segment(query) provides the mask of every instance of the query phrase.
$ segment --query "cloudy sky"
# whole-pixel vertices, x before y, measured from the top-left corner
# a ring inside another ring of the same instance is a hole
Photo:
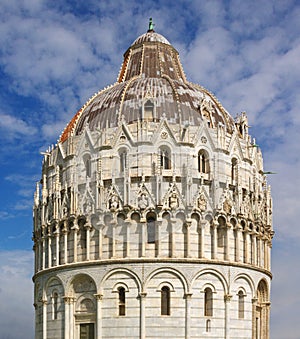
[[[263,151],[265,170],[278,173],[267,178],[272,187],[274,203],[274,228],[276,232],[273,244],[272,263],[273,280],[272,295],[271,339],[300,339],[299,311],[300,307],[300,227],[297,215],[299,206],[300,170],[300,94],[300,2],[290,0],[175,0],[146,1],[136,0],[1,0],[0,23],[0,163],[0,317],[1,339],[19,339],[22,332],[22,339],[33,339],[32,272],[32,204],[35,182],[40,179],[41,159],[40,152],[56,142],[65,125],[79,108],[98,90],[116,81],[125,51],[136,37],[147,31],[149,17],[153,17],[156,31],[164,35],[179,52],[188,80],[202,85],[213,92],[232,116],[242,111],[246,111],[250,120],[251,132]]]

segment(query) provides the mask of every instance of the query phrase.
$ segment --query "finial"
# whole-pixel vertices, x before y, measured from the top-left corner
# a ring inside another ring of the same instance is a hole
[[[154,26],[153,22],[151,17],[149,20],[149,27],[148,32],[154,32],[154,28],[155,24]]]

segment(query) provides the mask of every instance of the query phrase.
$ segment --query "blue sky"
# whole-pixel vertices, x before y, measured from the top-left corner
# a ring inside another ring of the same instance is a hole
[[[184,69],[188,79],[205,87],[213,92],[233,117],[242,110],[247,112],[251,127],[250,132],[263,151],[265,170],[276,171],[277,175],[269,176],[268,181],[272,186],[274,205],[273,221],[276,234],[273,242],[272,265],[273,276],[272,295],[271,339],[300,339],[299,311],[300,307],[300,228],[298,224],[300,155],[300,97],[299,93],[300,77],[300,2],[290,0],[251,0],[205,1],[200,0],[120,1],[87,0],[83,1],[2,0],[0,16],[0,163],[0,318],[1,338],[18,339],[21,332],[23,339],[33,338],[32,275],[32,205],[35,182],[40,179],[42,157],[40,153],[56,142],[65,125],[90,96],[102,88],[116,81],[124,53],[135,38],[147,30],[149,16],[154,18],[156,31],[166,37],[179,52]]]

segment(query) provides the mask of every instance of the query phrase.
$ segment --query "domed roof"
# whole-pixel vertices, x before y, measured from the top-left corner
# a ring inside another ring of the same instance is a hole
[[[208,91],[200,86],[187,81],[176,49],[169,43],[167,39],[153,30],[153,26],[149,26],[149,30],[144,34],[138,37],[124,54],[124,60],[116,83],[96,93],[75,115],[62,133],[59,141],[63,142],[71,135],[78,135],[82,133],[86,125],[92,130],[118,126],[121,121],[129,124],[143,119],[143,107],[147,104],[153,106],[153,121],[159,121],[161,117],[165,117],[169,123],[187,124],[199,126],[205,122],[212,128],[222,124],[231,134],[234,128],[234,121],[214,96]]]

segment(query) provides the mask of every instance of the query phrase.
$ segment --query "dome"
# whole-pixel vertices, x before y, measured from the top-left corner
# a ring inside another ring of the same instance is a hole
[[[170,123],[179,123],[198,126],[204,123],[208,124],[210,128],[215,128],[220,125],[225,127],[227,132],[232,133],[234,129],[234,121],[214,95],[201,86],[188,82],[186,78],[176,49],[169,43],[167,39],[150,28],[146,33],[138,37],[124,54],[124,60],[116,83],[98,92],[80,109],[67,126],[60,138],[60,142],[64,142],[70,135],[80,135],[87,123],[91,132],[97,128],[116,127],[122,119],[128,124],[145,119],[142,115],[142,107],[149,99],[154,108],[151,120],[158,121],[164,116]]]

